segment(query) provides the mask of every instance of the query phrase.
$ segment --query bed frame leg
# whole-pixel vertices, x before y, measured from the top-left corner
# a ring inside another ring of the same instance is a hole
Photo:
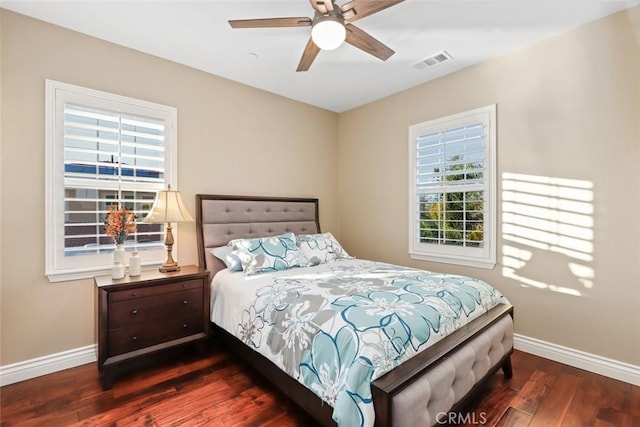
[[[510,354],[504,362],[503,361],[502,367],[501,367],[504,374],[505,378],[512,378],[513,374],[512,367],[511,358]]]

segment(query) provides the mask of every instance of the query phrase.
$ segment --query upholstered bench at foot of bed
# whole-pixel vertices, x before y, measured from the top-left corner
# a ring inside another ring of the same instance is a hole
[[[418,379],[394,396],[392,406],[392,419],[394,427],[432,426],[438,422],[447,420],[450,409],[457,403],[494,367],[511,352],[513,347],[513,322],[511,316],[505,316],[489,328],[486,333],[475,337],[466,345],[460,348],[449,357],[440,363],[425,375]],[[508,363],[510,359],[506,359],[505,373],[508,378],[510,367]]]

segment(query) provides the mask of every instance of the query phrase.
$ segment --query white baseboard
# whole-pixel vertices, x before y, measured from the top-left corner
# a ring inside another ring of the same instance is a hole
[[[515,333],[514,340],[514,347],[518,350],[542,357],[635,385],[640,386],[640,367],[611,359],[599,356],[521,335]],[[87,346],[21,362],[5,366],[0,366],[0,386],[7,385],[70,368],[97,361],[96,353],[97,344]]]
[[[0,386],[3,386],[63,370],[97,361],[96,351],[98,346],[94,344],[88,346],[74,349],[54,354],[28,360],[4,366],[0,366]]]
[[[524,336],[518,334],[514,334],[514,348],[521,351],[542,357],[571,366],[635,385],[640,387],[640,366],[637,366],[592,354],[536,339]]]

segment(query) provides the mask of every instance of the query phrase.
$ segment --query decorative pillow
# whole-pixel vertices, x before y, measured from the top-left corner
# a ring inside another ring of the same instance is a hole
[[[329,262],[340,259],[347,259],[352,258],[341,246],[330,232],[320,234],[304,235],[298,235],[298,244],[302,252],[309,263],[309,265],[316,265]]]
[[[226,266],[230,271],[242,271],[242,265],[240,259],[236,253],[231,246],[221,246],[214,248],[210,251],[213,255],[221,260]]]
[[[246,274],[255,274],[263,272],[278,271],[307,265],[307,260],[299,249],[296,244],[296,236],[292,233],[285,233],[278,236],[249,239],[240,239],[232,240],[229,244],[237,254],[242,264],[242,268]]]

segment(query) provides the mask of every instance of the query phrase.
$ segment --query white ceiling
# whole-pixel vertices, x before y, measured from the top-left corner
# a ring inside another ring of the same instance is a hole
[[[335,50],[320,53],[308,72],[296,73],[295,69],[310,34],[310,28],[231,29],[226,20],[256,18],[314,16],[308,0],[197,0],[193,1],[163,0],[84,0],[68,1],[0,0],[0,7],[106,40],[290,98],[333,111],[342,112],[511,51],[579,25],[639,4],[640,0],[409,0],[358,21],[355,24],[396,51],[395,55],[383,62],[347,44]],[[420,71],[413,64],[444,49],[455,59]]]

